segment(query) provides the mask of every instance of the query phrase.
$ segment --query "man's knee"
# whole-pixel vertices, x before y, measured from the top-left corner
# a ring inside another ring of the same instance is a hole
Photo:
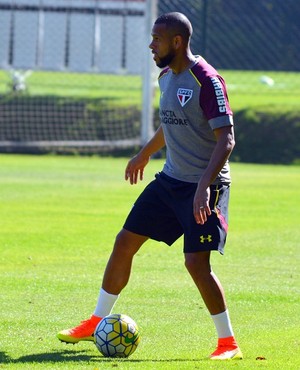
[[[127,229],[123,229],[117,234],[114,245],[114,250],[117,251],[121,251],[126,254],[134,254],[138,251],[141,246],[148,238],[143,236],[141,236],[126,230]]]
[[[195,272],[200,273],[207,274],[205,273],[210,273],[211,269],[210,264],[210,252],[200,252],[196,253],[186,253],[185,256],[185,266],[189,272],[193,275]]]

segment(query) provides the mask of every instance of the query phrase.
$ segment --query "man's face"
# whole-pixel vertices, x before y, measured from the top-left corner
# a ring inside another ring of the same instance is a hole
[[[165,24],[154,24],[152,31],[152,41],[149,46],[149,47],[154,55],[153,59],[159,68],[163,68],[171,65],[175,55],[175,50],[173,46],[173,37],[169,35]]]

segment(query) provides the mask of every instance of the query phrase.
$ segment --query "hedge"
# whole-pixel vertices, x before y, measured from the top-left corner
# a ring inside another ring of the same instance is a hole
[[[24,142],[32,140],[116,140],[137,137],[139,133],[141,111],[135,106],[123,107],[117,107],[115,101],[113,107],[111,102],[98,99],[65,99],[61,97],[46,96],[34,97],[26,96],[0,96],[0,141],[10,141],[13,148],[13,143]],[[300,110],[280,113],[278,106],[275,113],[269,106],[265,108],[243,110],[235,113],[234,119],[235,123],[236,145],[231,157],[231,161],[255,163],[290,164],[300,163]],[[158,114],[156,110],[155,115],[155,126],[159,125]],[[0,151],[14,151],[0,146]],[[96,152],[101,154],[101,150],[97,149]],[[112,154],[119,153],[112,150]],[[132,151],[138,148],[131,148]]]
[[[236,113],[234,118],[235,124],[236,146],[232,155],[232,160],[241,162],[279,164],[285,164],[300,163],[300,110],[297,112],[284,112],[286,113],[271,112],[260,108],[259,110],[248,109]]]

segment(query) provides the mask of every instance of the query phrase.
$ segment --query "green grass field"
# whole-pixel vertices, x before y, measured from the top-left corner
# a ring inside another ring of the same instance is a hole
[[[56,72],[48,72],[36,71],[31,74],[27,80],[29,94],[34,95],[47,95],[77,98],[100,98],[109,101],[110,104],[125,105],[140,105],[142,100],[142,81],[140,76],[91,74],[68,73]],[[220,72],[224,77],[227,83],[230,100],[232,108],[236,111],[242,109],[256,107],[262,107],[274,110],[299,110],[300,82],[300,74],[291,72],[257,71],[221,71]],[[0,69],[0,94],[3,94],[9,90],[10,77],[8,73]],[[266,75],[274,80],[274,85],[270,86],[261,83],[260,78]],[[155,105],[158,106],[159,93],[157,91],[155,99]]]
[[[57,331],[79,323],[93,312],[101,282],[101,277],[115,237],[136,197],[162,165],[162,160],[152,160],[148,166],[144,183],[132,187],[122,179],[127,159],[114,159],[110,158],[0,155],[0,208],[1,230],[0,237],[1,259],[0,270],[1,304],[0,369],[118,369],[122,370],[167,369],[261,369],[300,370],[300,330],[299,227],[300,211],[298,206],[300,174],[298,166],[277,166],[232,164],[233,184],[231,198],[229,237],[225,256],[213,254],[213,265],[227,292],[227,299],[236,336],[245,356],[244,361],[215,363],[205,359],[216,344],[214,327],[197,291],[183,265],[182,240],[177,241],[172,248],[149,240],[136,256],[131,279],[116,305],[114,311],[127,314],[135,319],[141,330],[142,340],[136,352],[127,360],[112,360],[103,358],[92,343],[80,343],[75,346],[62,344],[56,338]]]

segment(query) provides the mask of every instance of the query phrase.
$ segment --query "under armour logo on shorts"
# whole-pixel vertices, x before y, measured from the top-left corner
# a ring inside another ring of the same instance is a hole
[[[210,242],[208,243],[212,242],[212,235],[206,235],[208,236],[201,235],[200,238],[200,243],[205,243],[205,241]]]

